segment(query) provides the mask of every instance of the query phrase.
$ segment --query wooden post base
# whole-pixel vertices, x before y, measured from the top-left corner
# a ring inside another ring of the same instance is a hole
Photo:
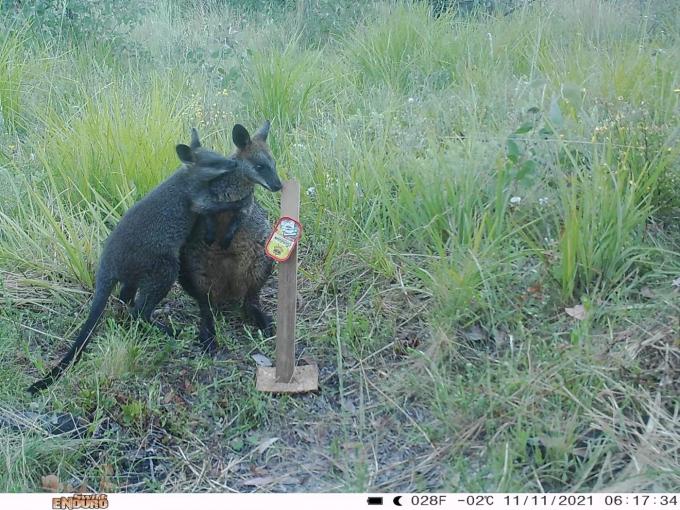
[[[319,374],[317,365],[301,365],[294,368],[292,379],[288,382],[276,382],[276,371],[275,367],[257,367],[256,389],[260,391],[275,393],[298,393],[309,392],[318,390],[318,380]]]

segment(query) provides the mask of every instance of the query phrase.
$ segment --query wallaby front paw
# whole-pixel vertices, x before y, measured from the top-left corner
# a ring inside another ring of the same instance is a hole
[[[45,379],[44,379],[35,383],[28,388],[27,387],[27,392],[32,395],[36,395],[37,394],[48,386]]]
[[[151,324],[168,336],[172,338],[177,338],[180,334],[180,330],[174,327],[165,324],[157,320],[151,320]]]
[[[261,329],[265,337],[269,338],[275,336],[275,327],[274,322],[272,317],[267,314],[263,313],[263,328]]]
[[[203,353],[210,355],[215,355],[217,351],[217,343],[214,337],[210,339],[200,339],[200,342]]]
[[[217,352],[217,346],[216,337],[213,332],[204,331],[200,331],[198,336],[198,340],[201,346],[203,353],[213,355]]]
[[[233,236],[225,236],[220,243],[220,245],[222,249],[228,249],[233,240]]]

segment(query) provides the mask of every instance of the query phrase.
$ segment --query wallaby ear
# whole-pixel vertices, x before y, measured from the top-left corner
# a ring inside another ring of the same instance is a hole
[[[260,127],[253,137],[255,139],[260,139],[258,140],[266,141],[270,127],[270,122],[269,120],[265,120],[264,124]]]
[[[232,133],[232,138],[235,145],[240,149],[245,149],[251,142],[250,134],[245,127],[237,123],[233,128]]]
[[[193,151],[194,150],[198,148],[202,146],[200,142],[198,133],[196,129],[197,128],[192,128],[191,131],[191,138],[190,147]]]
[[[210,181],[231,172],[237,168],[238,164],[236,160],[229,158],[224,158],[224,160],[219,162],[219,165],[213,166],[205,166],[197,165],[196,174],[201,181]]]
[[[182,163],[189,164],[194,163],[196,159],[192,149],[188,146],[184,144],[177,144],[176,147],[176,151],[179,158]]]

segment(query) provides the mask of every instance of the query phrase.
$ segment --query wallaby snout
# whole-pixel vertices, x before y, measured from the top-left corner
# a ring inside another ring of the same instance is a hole
[[[270,191],[275,192],[281,191],[282,187],[282,184],[279,178],[279,177],[275,174],[270,177],[271,178],[266,178],[266,184],[265,188]]]

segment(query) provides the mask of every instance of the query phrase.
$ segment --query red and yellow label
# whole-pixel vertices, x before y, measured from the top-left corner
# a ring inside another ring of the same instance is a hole
[[[296,219],[285,216],[279,219],[268,239],[265,246],[265,252],[267,256],[279,262],[285,262],[291,255],[302,233],[302,226]]]

